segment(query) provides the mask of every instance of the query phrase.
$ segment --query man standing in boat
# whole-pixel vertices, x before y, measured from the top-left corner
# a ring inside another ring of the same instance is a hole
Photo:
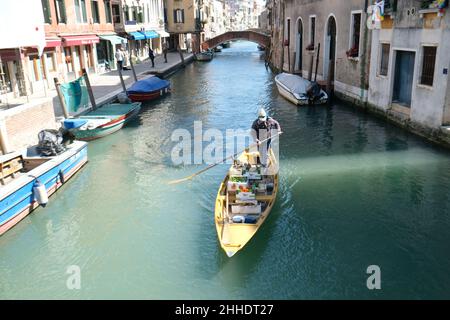
[[[258,115],[258,119],[253,122],[252,127],[251,133],[253,138],[258,145],[258,150],[260,154],[260,161],[263,166],[267,166],[268,151],[270,147],[271,143],[271,137],[279,135],[281,132],[281,127],[279,123],[274,118],[268,117],[266,111],[262,108],[261,108]]]

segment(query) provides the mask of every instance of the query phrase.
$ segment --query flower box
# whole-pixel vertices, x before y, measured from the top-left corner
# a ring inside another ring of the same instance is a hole
[[[359,49],[354,47],[354,48],[349,49],[351,50],[346,51],[346,54],[348,58],[355,58],[359,56]]]

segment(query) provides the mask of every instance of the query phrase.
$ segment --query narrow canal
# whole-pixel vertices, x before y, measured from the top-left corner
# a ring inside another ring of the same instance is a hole
[[[89,164],[52,198],[45,209],[40,208],[0,238],[0,298],[70,299],[75,298],[223,299],[396,298],[450,298],[450,154],[382,121],[340,104],[327,108],[298,108],[279,97],[271,73],[267,71],[255,44],[236,42],[209,63],[195,63],[171,77],[173,92],[171,96],[145,107],[137,120],[120,132],[89,144]],[[280,122],[284,132],[281,142],[281,185],[276,204],[267,222],[247,247],[230,260],[221,249],[217,240],[213,217],[216,191],[229,166],[219,166],[186,184],[170,186],[167,181],[188,175],[203,166],[176,167],[172,165],[170,154],[175,143],[169,139],[174,129],[181,128],[192,130],[194,120],[201,120],[205,129],[249,128],[261,106]],[[374,291],[366,289],[367,269],[371,264],[381,267],[382,290]],[[81,290],[67,290],[67,267],[77,265],[81,271]]]

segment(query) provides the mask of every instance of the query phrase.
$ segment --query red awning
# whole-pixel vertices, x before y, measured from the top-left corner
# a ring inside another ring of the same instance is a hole
[[[92,44],[99,43],[100,39],[95,35],[78,35],[74,36],[63,36],[62,39],[63,46],[68,46],[87,45]]]
[[[46,38],[46,48],[50,48],[57,47],[61,46],[61,39],[59,38]]]
[[[0,50],[0,56],[2,60],[2,62],[11,61],[18,61],[21,59],[20,54],[18,49],[4,49]]]

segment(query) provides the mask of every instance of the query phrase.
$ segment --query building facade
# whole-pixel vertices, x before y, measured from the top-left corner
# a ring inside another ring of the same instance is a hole
[[[291,0],[281,1],[277,0],[272,2],[268,5],[272,29],[272,42],[269,57],[272,66],[277,70],[300,74],[304,77],[333,83],[336,94],[358,103],[363,103],[367,102],[369,61],[371,35],[366,26],[367,17],[366,8],[367,0]]]
[[[127,49],[136,62],[146,59],[148,56],[148,48],[152,48],[156,54],[161,54],[163,44],[170,35],[165,31],[164,14],[164,7],[163,0],[122,0],[120,10],[121,21],[115,24],[115,30],[119,35],[128,39],[128,44]]]
[[[118,38],[114,30],[114,20],[113,15],[120,7],[120,1],[96,0],[51,0],[42,0],[42,9],[44,13],[47,44],[45,51],[46,71],[49,79],[56,76],[67,81],[73,80],[82,74],[82,69],[86,69],[88,73],[104,72],[106,65],[114,65],[114,48],[119,43],[125,43],[126,39]]]
[[[208,18],[204,9],[204,0],[166,0],[165,6],[166,10],[166,15],[167,29],[171,36],[169,45],[172,50],[176,50],[179,46],[182,49],[192,49],[193,52],[198,52],[200,49],[200,43],[205,37],[204,28],[208,21]]]
[[[450,125],[450,88],[449,83],[450,53],[450,17],[445,1],[441,2],[442,6],[438,7],[429,2],[409,0],[387,1],[383,19],[373,30],[371,55],[370,84],[368,102],[373,108],[403,121],[410,122],[410,125],[433,129]],[[377,8],[371,8],[375,17]]]

